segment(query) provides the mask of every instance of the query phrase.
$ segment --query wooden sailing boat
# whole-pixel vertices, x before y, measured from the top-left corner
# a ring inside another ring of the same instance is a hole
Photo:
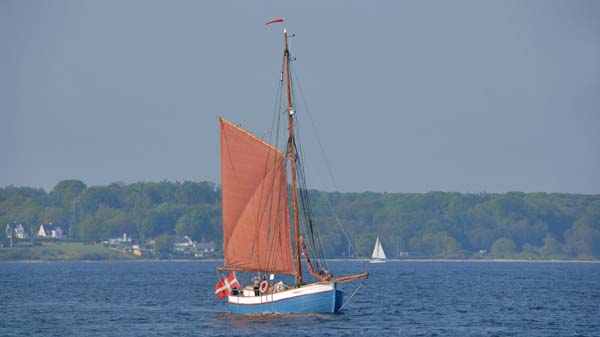
[[[378,236],[373,250],[372,255],[370,262],[371,263],[381,263],[386,262],[386,256],[384,251],[380,240]]]
[[[314,312],[335,313],[341,309],[344,293],[337,288],[337,283],[368,277],[367,273],[335,278],[316,258],[312,263],[310,252],[315,251],[315,244],[312,219],[302,221],[303,230],[307,235],[307,241],[301,234],[298,197],[301,193],[302,207],[306,207],[304,190],[297,188],[299,157],[296,146],[290,72],[290,53],[288,49],[288,33],[284,28],[284,68],[281,79],[282,86],[284,77],[287,96],[287,123],[289,134],[285,151],[259,139],[247,131],[223,118],[219,118],[221,151],[222,196],[224,246],[224,266],[217,269],[222,280],[215,286],[215,295],[227,298],[228,306],[233,313],[261,313],[270,312],[283,313]],[[256,273],[255,284],[241,289],[234,272]],[[304,282],[301,259],[303,255],[310,273],[317,281],[310,283]],[[275,281],[275,275],[295,275],[295,284],[288,285]],[[291,174],[292,213],[290,217],[288,196],[287,163]],[[270,22],[283,22],[282,18]],[[303,208],[303,220],[307,214]],[[294,237],[292,242],[291,234],[292,228]],[[258,287],[258,279],[263,279]],[[225,278],[225,272],[231,273]]]

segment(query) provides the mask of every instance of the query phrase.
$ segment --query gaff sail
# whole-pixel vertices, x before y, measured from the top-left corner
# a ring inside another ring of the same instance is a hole
[[[275,147],[259,139],[253,135],[223,118],[219,118],[220,126],[223,219],[224,239],[224,264],[226,269],[245,271],[257,271],[284,274],[294,274],[290,233],[290,222],[288,212],[288,197],[285,160],[285,154]]]

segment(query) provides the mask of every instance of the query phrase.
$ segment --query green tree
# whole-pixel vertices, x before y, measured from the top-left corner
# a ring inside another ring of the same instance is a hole
[[[5,230],[6,228],[6,224],[0,223],[0,245],[4,243],[7,239],[6,231]]]
[[[68,212],[65,208],[59,207],[48,207],[43,209],[42,214],[42,223],[52,223],[57,224],[64,227],[65,229],[68,228],[69,218]]]
[[[179,217],[175,226],[175,232],[179,235],[186,235],[198,241],[211,237],[215,237],[214,229],[211,223],[211,219],[210,208],[207,206],[199,206],[191,209],[186,213]]]
[[[494,242],[491,248],[491,253],[493,256],[506,258],[511,256],[516,253],[516,245],[514,241],[506,237],[502,237]]]
[[[421,235],[411,238],[409,242],[409,247],[411,251],[430,257],[456,257],[461,254],[462,249],[457,240],[452,237],[449,233],[443,232],[431,233],[433,232],[428,232]]]
[[[582,258],[596,258],[600,257],[600,232],[587,224],[578,223],[566,232],[565,237],[566,237],[565,250],[568,254]]]
[[[549,234],[544,238],[544,243],[542,247],[540,247],[539,251],[542,256],[546,258],[557,258],[561,257],[562,253],[562,248],[560,243],[555,237]]]
[[[529,243],[526,243],[522,245],[522,249],[521,249],[524,258],[528,258],[530,259],[538,256],[538,253],[539,249],[535,246]]]
[[[82,181],[78,180],[63,180],[56,185],[50,193],[49,195],[51,199],[55,205],[67,208],[71,205],[72,201],[84,190],[86,189],[86,185]]]
[[[215,202],[218,195],[217,194],[215,185],[207,182],[203,182],[199,183],[187,181],[177,185],[174,194],[174,199],[177,203],[190,205],[197,204],[211,204]]]
[[[566,241],[565,246],[565,250],[571,254],[583,258],[600,258],[600,200],[596,200],[585,208],[582,212],[578,213],[578,216],[572,227],[565,234]]]
[[[164,255],[172,253],[174,249],[174,236],[170,235],[161,235],[154,240],[155,242],[155,249],[156,253],[160,255]]]
[[[507,250],[505,239],[498,242],[496,253],[502,256],[556,256],[586,258],[600,258],[600,195],[587,195],[513,192],[504,194],[477,193],[469,194],[434,192],[424,193],[346,193],[309,190],[313,212],[327,256],[339,256],[348,251],[348,244],[336,223],[339,219],[361,255],[366,257],[371,253],[375,236],[379,235],[386,249],[402,248],[426,256],[461,256],[465,251],[473,252],[492,247],[499,238],[510,239],[516,246]],[[196,240],[222,241],[221,204],[219,187],[209,182],[147,182],[128,184],[116,183],[105,186],[88,187],[80,180],[66,180],[59,182],[48,194],[42,189],[9,186],[0,189],[0,224],[19,222],[29,230],[32,225],[36,231],[41,222],[52,222],[68,227],[69,237],[97,241],[126,232],[143,240],[174,233],[190,235]],[[512,255],[517,253],[517,247],[522,248],[522,255]]]
[[[99,241],[107,238],[103,236],[103,231],[99,224],[96,221],[94,215],[85,215],[81,220],[77,228],[77,237],[82,240],[87,241]]]
[[[471,250],[476,251],[486,249],[491,246],[497,237],[494,230],[486,226],[481,225],[475,227],[469,228],[466,232],[466,240]]]
[[[138,213],[136,219],[137,230],[141,238],[145,239],[157,236],[163,234],[173,234],[175,231],[175,226],[180,216],[184,213],[185,207],[177,205],[169,204],[164,203],[158,206]]]

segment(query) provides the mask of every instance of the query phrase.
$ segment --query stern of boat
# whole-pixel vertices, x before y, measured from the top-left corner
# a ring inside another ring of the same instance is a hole
[[[333,308],[333,313],[338,313],[342,306],[343,302],[343,291],[337,289],[337,286],[334,282],[334,299],[335,297]]]

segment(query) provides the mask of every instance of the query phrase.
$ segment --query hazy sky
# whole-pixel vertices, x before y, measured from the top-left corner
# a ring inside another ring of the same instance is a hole
[[[297,35],[292,42],[296,71],[327,157],[323,159],[310,123],[303,123],[305,146],[313,187],[328,190],[355,191],[424,192],[433,190],[467,192],[541,191],[545,192],[600,193],[600,1],[115,1],[0,1],[0,186],[12,185],[51,188],[62,179],[77,178],[91,185],[113,182],[207,180],[220,183],[220,173],[217,115],[221,115],[260,135],[271,126],[282,52],[282,25],[266,27],[264,21],[285,16],[287,29]],[[307,118],[306,109],[298,105],[298,118]],[[326,161],[335,176],[335,185],[330,181]]]

